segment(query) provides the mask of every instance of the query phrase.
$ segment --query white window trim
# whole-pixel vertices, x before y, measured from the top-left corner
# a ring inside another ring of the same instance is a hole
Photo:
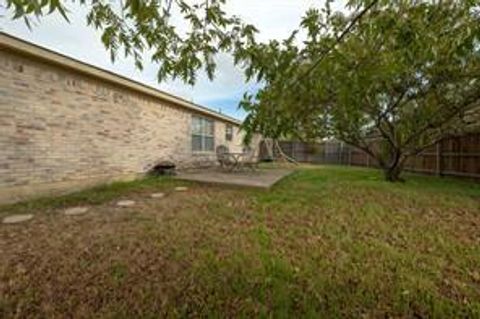
[[[193,154],[197,155],[206,154],[211,154],[215,153],[215,120],[204,116],[198,115],[192,115],[191,117],[190,130],[190,148]],[[194,134],[193,131],[193,120],[194,118],[198,118],[204,120],[211,121],[212,125],[213,133],[212,135],[204,135]],[[193,150],[193,135],[204,137],[212,137],[213,139],[213,149],[211,150],[204,150],[204,141],[203,137],[201,140],[202,146],[202,150]]]

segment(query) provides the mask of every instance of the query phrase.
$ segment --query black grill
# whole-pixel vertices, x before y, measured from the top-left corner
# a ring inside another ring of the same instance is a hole
[[[164,161],[157,164],[151,169],[150,174],[156,176],[171,176],[176,174],[175,167],[176,167],[174,163],[168,161]]]

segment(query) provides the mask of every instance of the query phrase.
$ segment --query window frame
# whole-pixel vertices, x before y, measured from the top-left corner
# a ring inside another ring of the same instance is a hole
[[[225,127],[225,140],[229,142],[233,141],[234,135],[234,128],[232,124],[228,124],[228,122]]]
[[[192,153],[213,153],[215,150],[215,121],[207,117],[202,116],[198,115],[192,115],[191,120],[191,135],[190,133],[191,141],[190,145]],[[200,142],[200,149],[195,149],[194,137],[199,138]],[[211,145],[211,149],[207,149],[208,139],[212,141]]]

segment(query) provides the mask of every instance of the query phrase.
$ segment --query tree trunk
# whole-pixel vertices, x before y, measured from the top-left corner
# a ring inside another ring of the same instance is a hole
[[[404,180],[401,176],[407,156],[403,153],[401,149],[397,149],[389,148],[387,155],[377,150],[373,149],[368,146],[363,146],[358,144],[352,143],[346,143],[358,148],[363,151],[369,156],[375,160],[380,168],[383,169],[384,173],[385,179],[390,182],[404,182]]]
[[[398,152],[397,155],[390,165],[383,166],[384,173],[385,175],[385,179],[390,182],[404,182],[404,178],[401,178],[401,173],[403,172],[404,164],[406,157],[401,156]]]
[[[400,176],[402,172],[403,168],[400,166],[396,166],[394,167],[390,167],[384,168],[385,179],[390,182],[404,182],[404,178],[403,180]]]
[[[404,163],[407,157],[403,156],[401,151],[397,149],[391,150],[389,163],[383,162],[382,168],[383,168],[386,180],[390,182],[405,182],[400,176],[403,171]]]

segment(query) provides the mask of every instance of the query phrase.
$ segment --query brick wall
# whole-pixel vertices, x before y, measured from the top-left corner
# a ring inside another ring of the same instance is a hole
[[[199,154],[191,152],[191,123],[192,111],[137,91],[103,81],[60,66],[56,66],[32,57],[23,56],[6,50],[0,50],[0,202],[10,202],[30,197],[63,192],[113,180],[128,179],[143,173],[159,160],[170,160],[182,168],[215,163],[215,153]],[[215,145],[225,144],[235,151],[241,150],[241,138],[238,126],[234,127],[234,141],[225,142],[225,122],[215,119]]]

